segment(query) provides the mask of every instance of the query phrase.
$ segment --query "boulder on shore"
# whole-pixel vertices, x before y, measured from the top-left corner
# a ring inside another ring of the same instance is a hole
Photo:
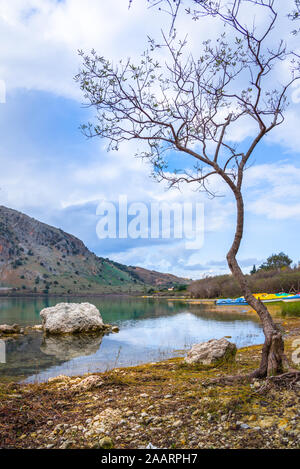
[[[227,362],[234,361],[237,350],[236,344],[229,342],[227,339],[223,338],[218,340],[217,339],[213,339],[203,343],[195,344],[188,353],[184,361],[188,364],[198,364],[209,365],[216,364],[220,362]]]
[[[42,320],[43,331],[49,334],[65,334],[95,332],[102,331],[104,332],[107,328],[103,321],[99,311],[94,305],[87,303],[60,303],[55,306],[43,309],[40,313]]]

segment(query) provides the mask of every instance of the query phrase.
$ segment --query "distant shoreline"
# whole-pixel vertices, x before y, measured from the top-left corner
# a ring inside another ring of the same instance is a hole
[[[15,291],[10,293],[0,291],[0,298],[58,298],[85,297],[102,297],[106,296],[111,297],[136,297],[154,299],[182,300],[184,301],[188,300],[195,301],[206,301],[211,302],[215,299],[192,299],[187,296],[185,297],[157,295],[148,295],[145,293],[140,291],[132,292],[104,292],[94,293],[90,292],[74,293],[57,293],[49,294],[29,292],[28,293],[22,292],[19,293]]]
[[[8,299],[11,298],[18,298],[22,299],[29,298],[60,298],[83,297],[103,297],[107,296],[112,297],[132,297],[141,296],[141,292],[131,293],[120,292],[118,293],[82,293],[60,294],[52,294],[48,295],[41,293],[30,293],[26,294],[22,293],[18,294],[15,292],[11,294],[4,293],[0,293],[0,298]]]

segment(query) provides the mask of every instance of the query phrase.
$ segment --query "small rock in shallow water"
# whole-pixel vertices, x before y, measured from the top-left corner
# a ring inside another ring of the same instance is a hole
[[[4,324],[5,325],[0,325],[0,335],[3,334],[3,335],[8,334],[19,334],[24,332],[24,330],[20,326],[16,324],[12,325],[8,325]]]

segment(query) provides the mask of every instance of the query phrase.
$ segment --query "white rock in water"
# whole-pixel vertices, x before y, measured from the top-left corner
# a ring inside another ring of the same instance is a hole
[[[99,311],[94,305],[87,303],[60,303],[55,306],[43,309],[40,313],[42,320],[43,331],[50,334],[63,334],[85,332],[90,332],[104,330],[105,327]]]
[[[203,343],[195,344],[188,353],[184,361],[188,364],[197,364],[195,363],[206,365],[214,364],[219,362],[232,361],[235,359],[237,348],[235,344],[230,342],[224,338],[217,340],[218,339],[213,339]]]

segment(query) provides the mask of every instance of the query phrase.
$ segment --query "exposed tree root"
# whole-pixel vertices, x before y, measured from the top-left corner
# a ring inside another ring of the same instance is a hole
[[[293,389],[295,387],[300,389],[299,382],[300,384],[300,371],[291,369],[289,371],[275,376],[271,376],[267,377],[262,381],[262,385],[258,392],[263,393],[274,385],[277,387],[284,387],[289,389]],[[205,386],[210,386],[217,385],[215,386],[242,384],[247,384],[255,379],[254,373],[243,375],[236,375],[224,376],[214,379],[202,384]]]
[[[300,389],[299,385],[300,383],[300,371],[296,370],[291,370],[287,372],[280,375],[274,376],[267,378],[268,381],[280,387],[285,387],[292,388],[295,386],[299,387],[299,391]]]
[[[288,364],[287,359],[284,353],[284,342],[281,333],[276,330],[268,337],[267,336],[263,346],[260,367],[251,373],[244,375],[223,376],[212,381],[209,385],[221,385],[241,383],[246,383],[254,379],[263,379],[274,376],[282,376],[283,372],[283,368]]]

